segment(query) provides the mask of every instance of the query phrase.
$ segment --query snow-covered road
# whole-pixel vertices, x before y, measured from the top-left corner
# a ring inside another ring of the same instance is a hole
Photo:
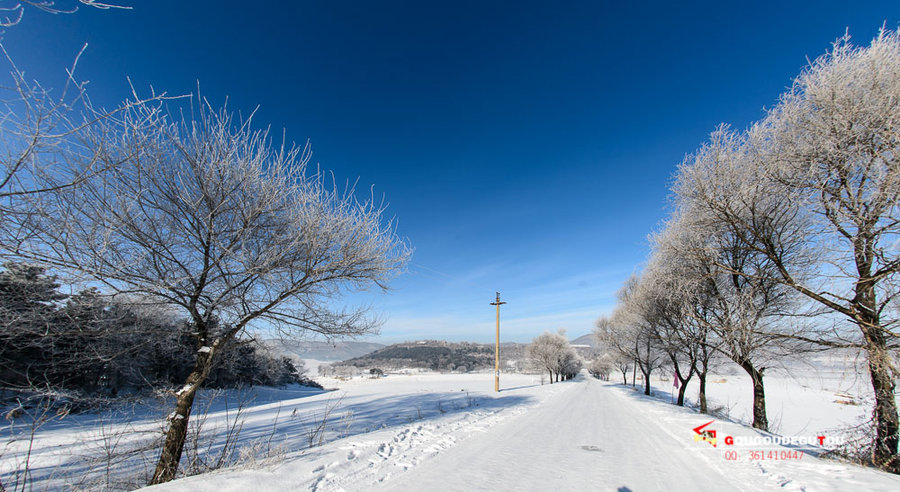
[[[174,481],[158,488],[169,491],[214,492],[260,490],[366,491],[371,490],[408,491],[617,491],[842,490],[900,491],[900,477],[862,467],[814,457],[821,449],[814,446],[740,445],[754,439],[773,437],[738,423],[712,418],[661,400],[643,396],[639,390],[582,376],[566,383],[542,386],[526,375],[507,375],[503,392],[493,393],[484,374],[394,376],[380,380],[353,380],[341,387],[346,408],[366,429],[349,430],[348,436],[314,448],[290,452],[281,459],[248,468],[224,470]],[[696,440],[694,428],[709,423],[704,429],[717,431],[718,445]],[[330,394],[285,402],[286,409],[296,405],[321,405]],[[297,427],[284,427],[285,444],[295,444]],[[274,417],[271,404],[262,407],[255,420]],[[725,435],[742,442],[726,446]]]
[[[690,448],[699,443],[679,440],[667,433],[646,413],[636,407],[641,404],[590,377],[572,384],[567,384],[564,391],[521,417],[504,421],[486,433],[474,436],[383,485],[384,490],[518,490],[611,490],[615,491],[672,490],[737,490],[718,467],[712,467]]]

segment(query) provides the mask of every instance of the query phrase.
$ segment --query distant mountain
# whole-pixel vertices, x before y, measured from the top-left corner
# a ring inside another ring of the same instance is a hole
[[[330,370],[338,374],[348,372],[365,372],[371,369],[380,369],[385,371],[405,369],[421,369],[445,372],[464,372],[490,370],[494,368],[495,357],[493,344],[480,344],[464,342],[451,342],[432,340],[425,340],[391,345],[362,356],[346,360],[331,365]],[[511,343],[501,343],[501,367],[504,371],[521,370],[525,364],[525,344]]]
[[[591,333],[590,333],[577,338],[570,341],[571,345],[586,345],[592,348],[599,348],[599,345],[597,341],[595,336]]]
[[[601,349],[600,345],[593,334],[587,334],[570,341],[570,343],[581,357],[586,360],[592,360],[601,354]]]
[[[361,356],[385,347],[384,344],[369,342],[347,341],[322,342],[314,341],[306,341],[296,342],[274,339],[264,342],[275,350],[285,355],[294,356],[301,359],[312,359],[320,361],[341,361]]]

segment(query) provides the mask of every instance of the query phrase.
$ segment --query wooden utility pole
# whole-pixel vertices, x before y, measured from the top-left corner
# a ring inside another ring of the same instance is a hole
[[[490,304],[491,305],[496,306],[496,334],[495,357],[495,392],[499,392],[499,376],[500,372],[499,363],[499,352],[500,348],[499,344],[500,336],[500,305],[507,303],[505,302],[500,302],[500,293],[496,292],[496,301]]]

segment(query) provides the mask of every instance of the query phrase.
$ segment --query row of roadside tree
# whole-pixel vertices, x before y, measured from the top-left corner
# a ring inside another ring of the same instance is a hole
[[[526,347],[526,357],[532,366],[539,371],[548,373],[550,384],[572,378],[580,372],[583,366],[582,359],[576,352],[562,331],[557,333],[546,332],[534,339],[531,344]]]
[[[620,291],[618,307],[610,317],[598,320],[596,334],[621,360],[632,361],[643,374],[648,394],[651,371],[665,361],[680,382],[679,404],[684,403],[684,389],[692,376],[699,378],[701,411],[707,411],[705,392],[708,371],[713,357],[724,357],[741,367],[752,379],[754,427],[767,430],[764,375],[773,364],[804,351],[839,347],[863,352],[874,397],[871,461],[884,469],[899,473],[898,445],[900,425],[894,391],[900,330],[900,204],[900,37],[896,31],[882,30],[869,46],[855,46],[847,36],[838,40],[831,51],[808,65],[764,117],[743,131],[721,125],[679,168],[672,187],[673,205],[670,217],[651,239],[652,253],[643,271],[629,280]]]

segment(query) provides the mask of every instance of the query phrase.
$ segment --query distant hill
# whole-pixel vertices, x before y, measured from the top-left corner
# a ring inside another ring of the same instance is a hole
[[[586,360],[591,360],[597,357],[601,353],[601,349],[600,345],[593,334],[587,334],[570,341],[570,343],[581,357]]]
[[[318,341],[306,341],[296,342],[274,339],[264,342],[275,350],[285,355],[292,356],[302,359],[312,359],[320,361],[341,361],[361,356],[385,347],[384,344],[369,342],[347,341],[322,342]]]
[[[594,349],[599,348],[599,345],[597,341],[595,336],[591,333],[590,333],[577,338],[570,341],[571,345],[587,345]]]
[[[335,374],[366,372],[372,369],[380,369],[384,371],[394,371],[404,369],[419,369],[444,372],[467,372],[494,369],[494,345],[463,342],[449,342],[433,340],[422,341],[408,342],[387,346],[365,355],[345,360],[326,367],[320,367],[320,371],[327,371]],[[513,343],[501,343],[501,368],[505,371],[519,371],[525,369],[525,344]]]

